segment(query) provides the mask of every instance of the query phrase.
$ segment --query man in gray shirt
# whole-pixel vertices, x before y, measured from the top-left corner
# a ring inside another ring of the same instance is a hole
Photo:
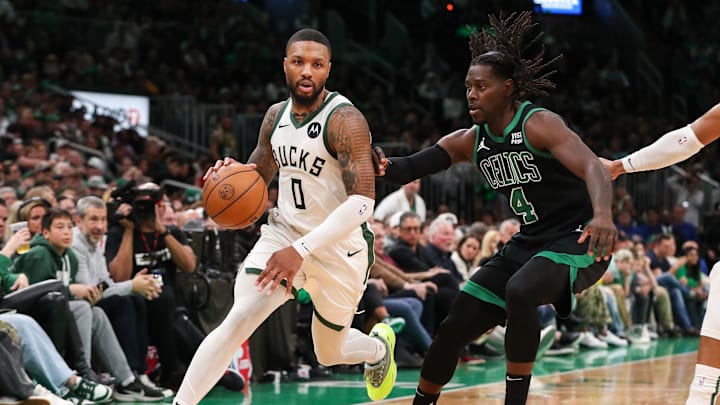
[[[160,294],[161,287],[146,270],[140,272],[132,279],[117,283],[110,277],[104,255],[104,244],[107,227],[107,206],[99,197],[87,196],[77,200],[77,210],[79,221],[73,231],[73,240],[71,248],[77,257],[78,263],[77,282],[94,287],[97,291],[97,301],[95,305],[103,308],[110,321],[130,367],[139,377],[144,392],[137,396],[135,400],[157,400],[156,395],[161,391],[146,377],[145,372],[147,367],[146,358],[148,342],[147,321],[143,300],[152,300]],[[173,392],[161,392],[162,397],[169,397]]]

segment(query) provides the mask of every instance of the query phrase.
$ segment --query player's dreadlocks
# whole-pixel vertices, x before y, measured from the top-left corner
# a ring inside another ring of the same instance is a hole
[[[488,65],[492,67],[494,73],[505,78],[513,79],[515,86],[515,99],[524,100],[532,96],[548,95],[548,91],[555,89],[555,84],[547,78],[557,71],[554,70],[540,75],[541,71],[561,58],[562,54],[543,64],[545,49],[544,45],[540,45],[540,50],[535,56],[528,59],[523,58],[523,53],[538,42],[543,33],[541,32],[524,45],[524,37],[529,30],[538,24],[532,21],[532,12],[524,11],[519,14],[513,13],[506,18],[490,15],[490,28],[472,32],[470,36],[471,65]]]

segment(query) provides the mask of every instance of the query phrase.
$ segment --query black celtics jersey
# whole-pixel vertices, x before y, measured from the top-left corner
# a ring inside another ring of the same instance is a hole
[[[521,104],[512,120],[500,135],[492,134],[487,124],[476,125],[476,135],[474,161],[491,187],[507,197],[510,207],[521,224],[521,234],[527,237],[547,236],[551,238],[557,235],[575,231],[581,232],[582,227],[592,216],[592,207],[585,182],[570,171],[553,157],[549,152],[537,150],[527,140],[524,129],[525,123],[534,113],[545,109],[526,101]]]

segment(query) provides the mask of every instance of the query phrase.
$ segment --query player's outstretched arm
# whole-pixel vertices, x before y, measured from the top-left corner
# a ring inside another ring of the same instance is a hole
[[[612,183],[609,175],[597,157],[590,149],[564,122],[558,115],[550,112],[541,111],[531,116],[526,123],[525,128],[527,139],[536,149],[548,151],[569,170],[577,176],[584,180],[593,206],[593,218],[587,226],[577,242],[582,243],[590,236],[589,253],[599,259],[609,260],[617,242],[617,230],[613,222],[611,210],[612,198]]]
[[[683,161],[694,155],[707,145],[720,137],[720,104],[717,104],[691,124],[666,133],[653,143],[621,159],[612,161],[601,159],[613,179],[625,173],[654,170],[670,166]]]

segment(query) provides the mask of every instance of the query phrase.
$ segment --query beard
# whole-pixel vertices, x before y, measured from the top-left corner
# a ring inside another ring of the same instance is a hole
[[[318,99],[320,95],[324,90],[325,82],[319,83],[313,82],[313,92],[309,95],[299,94],[298,89],[300,80],[294,84],[293,84],[286,80],[286,84],[291,94],[294,103],[301,106],[308,107],[315,103]]]

